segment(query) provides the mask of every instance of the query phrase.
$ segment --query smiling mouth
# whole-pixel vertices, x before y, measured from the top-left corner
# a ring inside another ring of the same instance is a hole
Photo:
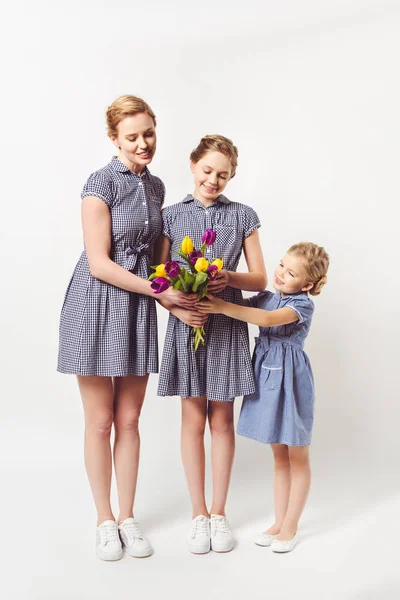
[[[151,152],[147,151],[149,152],[141,153],[137,153],[137,156],[139,156],[143,158],[145,158],[149,156],[151,156]]]
[[[210,192],[216,192],[218,188],[216,187],[212,187],[205,184],[202,185]]]
[[[275,283],[279,285],[283,285],[283,282],[279,279],[276,277],[275,278]]]

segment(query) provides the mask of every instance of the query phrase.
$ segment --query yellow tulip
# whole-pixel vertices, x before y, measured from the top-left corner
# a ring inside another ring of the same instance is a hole
[[[193,241],[192,241],[190,237],[186,236],[185,237],[182,242],[181,249],[183,254],[189,254],[193,251],[194,247]]]
[[[198,272],[206,272],[208,268],[209,264],[209,262],[203,256],[202,258],[198,258],[194,266],[195,270]]]
[[[160,264],[156,267],[155,274],[158,277],[166,277],[165,264]]]
[[[210,264],[217,266],[219,272],[223,267],[223,260],[218,258],[217,258]]]

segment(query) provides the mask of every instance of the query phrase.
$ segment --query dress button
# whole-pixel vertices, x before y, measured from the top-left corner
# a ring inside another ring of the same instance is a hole
[[[146,204],[146,202],[141,203],[143,204],[144,207]]]
[[[141,182],[140,180],[138,185],[141,186],[143,185],[142,180]]]
[[[205,214],[208,215],[209,214],[208,211],[205,211]]]
[[[148,221],[145,221],[146,226],[148,223]]]

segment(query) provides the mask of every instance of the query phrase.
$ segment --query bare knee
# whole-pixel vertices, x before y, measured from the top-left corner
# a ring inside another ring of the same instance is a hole
[[[91,416],[86,418],[86,432],[99,438],[105,439],[109,439],[113,422],[113,411],[103,411]]]
[[[289,447],[289,454],[290,466],[292,470],[303,470],[309,468],[309,454],[308,447]]]
[[[114,423],[115,431],[117,435],[122,433],[137,434],[139,427],[139,421],[140,413],[136,411],[126,412],[123,414],[116,414]]]
[[[206,420],[206,416],[198,414],[188,414],[182,413],[182,431],[191,435],[196,436],[204,436]]]
[[[275,469],[290,469],[290,463],[288,447],[283,444],[272,444],[271,447],[273,452],[274,458],[274,463]]]
[[[226,411],[218,413],[211,410],[209,413],[209,424],[211,435],[218,435],[231,434],[234,430],[234,426],[233,413],[230,411]]]

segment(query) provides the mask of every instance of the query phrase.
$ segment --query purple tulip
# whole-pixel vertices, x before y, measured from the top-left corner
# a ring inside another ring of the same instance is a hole
[[[210,265],[207,270],[208,271],[209,279],[214,280],[215,280],[218,274],[218,267],[215,265]]]
[[[171,278],[175,278],[176,277],[180,274],[181,270],[181,268],[179,264],[175,261],[169,261],[165,263],[165,271],[167,275]]]
[[[194,266],[197,260],[197,259],[202,257],[202,255],[201,251],[197,250],[193,250],[189,255],[190,264]]]
[[[206,244],[208,246],[212,245],[215,241],[216,237],[216,231],[215,231],[211,229],[206,229],[203,234],[202,239],[202,244]]]
[[[163,292],[170,287],[170,283],[167,278],[162,277],[158,277],[153,279],[151,283],[151,287],[156,294],[161,293]]]

